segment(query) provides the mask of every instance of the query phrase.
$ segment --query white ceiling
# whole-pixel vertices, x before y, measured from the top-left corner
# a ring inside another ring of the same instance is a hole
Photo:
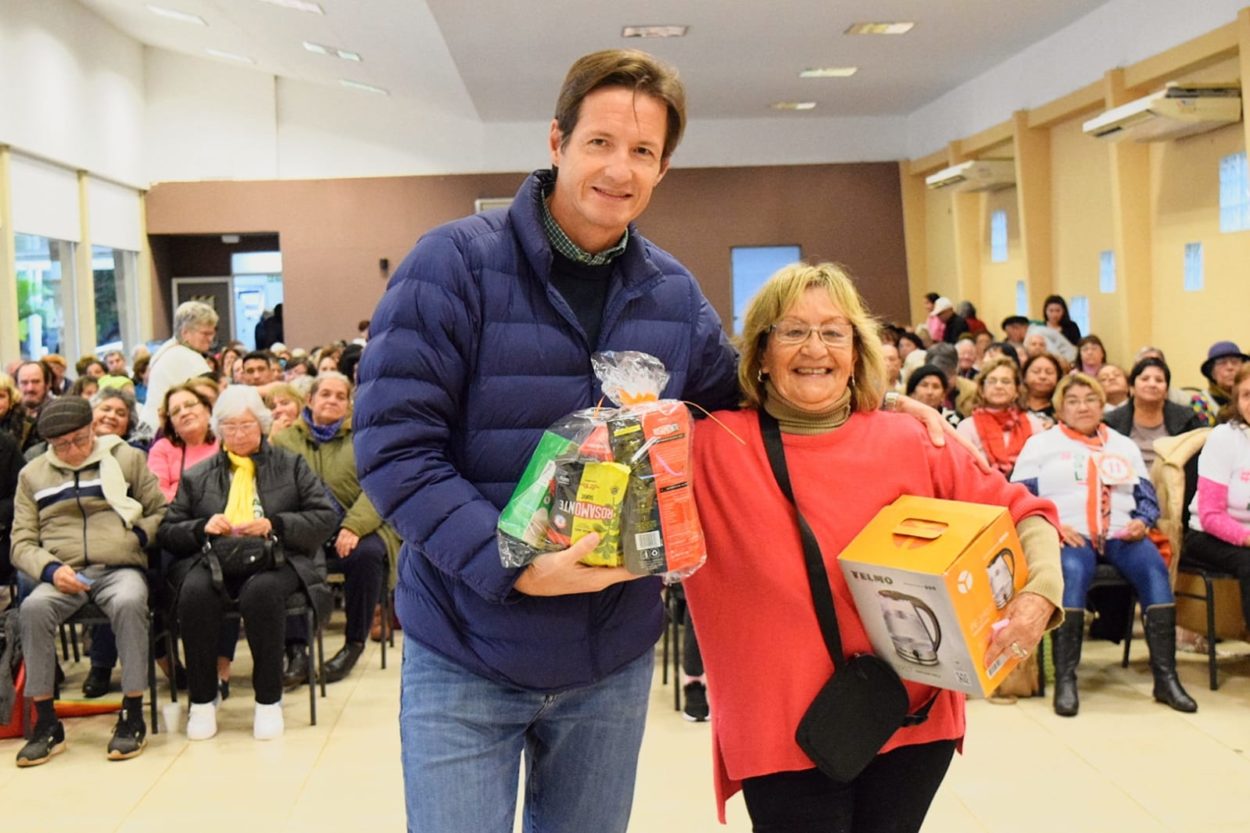
[[[145,44],[210,60],[209,48],[251,56],[256,69],[279,77],[337,86],[344,78],[388,89],[394,99],[485,122],[541,121],[550,118],[557,89],[571,61],[584,52],[616,46],[641,47],[675,64],[687,83],[691,118],[802,118],[809,113],[782,113],[768,107],[776,100],[814,100],[819,106],[809,114],[821,117],[905,115],[1105,4],[1107,0],[787,0],[775,3],[749,0],[621,0],[612,3],[572,0],[320,0],[325,16],[292,11],[257,0],[78,0],[125,33]],[[852,22],[914,20],[918,25],[908,35],[888,37],[847,36],[842,33]],[[672,40],[622,39],[619,31],[627,24],[689,24],[688,36]],[[856,65],[860,72],[850,79],[799,79],[796,74],[807,66]],[[200,15],[209,26],[191,25],[158,17],[144,7],[148,2]],[[364,61],[353,63],[305,51],[304,40],[358,52]]]

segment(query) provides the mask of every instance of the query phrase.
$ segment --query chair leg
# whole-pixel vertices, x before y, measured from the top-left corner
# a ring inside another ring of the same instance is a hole
[[[69,647],[66,630],[67,626],[62,625],[60,629],[60,637],[63,661],[68,662],[70,654],[69,653]]]
[[[682,689],[680,669],[681,665],[681,638],[680,633],[681,621],[678,615],[675,615],[671,626],[673,633],[672,669],[674,685],[675,710],[681,712]],[[675,605],[679,610],[681,605]]]
[[[316,636],[317,654],[317,674],[320,681],[321,697],[324,698],[327,696],[327,684],[325,671],[324,642],[323,638],[324,634],[324,628],[318,627],[315,632]]]
[[[1046,652],[1047,636],[1045,633],[1037,645],[1038,681],[1038,696],[1044,698],[1046,695]]]
[[[74,662],[77,663],[81,660],[78,637],[78,628],[72,625],[69,627],[70,633],[70,639],[73,655]]]
[[[1124,639],[1124,647],[1122,660],[1121,664],[1123,668],[1127,668],[1129,664],[1130,651],[1137,605],[1135,593],[1130,591],[1130,612],[1127,623]]]
[[[316,715],[316,685],[314,675],[314,656],[311,642],[306,640],[302,646],[306,654],[307,679],[310,701],[310,724],[314,726],[317,724]],[[315,625],[315,618],[310,605],[306,613],[306,621],[309,636],[313,636]]]
[[[386,586],[387,580],[384,576],[381,597],[382,613],[388,625],[390,621],[389,604],[389,591]],[[388,634],[384,631],[384,638],[380,640],[381,668],[384,671],[387,667],[387,650]]]
[[[1212,692],[1218,689],[1218,683],[1215,645],[1216,644],[1215,609],[1214,586],[1213,581],[1210,577],[1203,575],[1206,597],[1207,643],[1209,674],[1209,687]]]
[[[148,659],[149,673],[150,715],[151,719],[152,735],[158,734],[159,730],[157,718],[157,671],[155,653],[156,638],[154,617],[150,608],[148,614],[148,640],[149,654]]]
[[[166,654],[170,668],[169,682],[170,698],[172,703],[178,703],[178,690],[176,677],[176,673],[178,666],[178,659],[176,651],[176,640],[173,635],[172,627],[167,627],[164,632],[163,637],[166,647]]]

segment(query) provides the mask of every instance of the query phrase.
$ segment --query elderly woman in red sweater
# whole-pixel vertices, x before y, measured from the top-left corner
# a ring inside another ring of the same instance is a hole
[[[912,711],[937,695],[925,722],[899,729],[855,780],[838,784],[815,767],[795,741],[796,724],[834,670],[815,615],[794,509],[775,484],[762,440],[760,409],[778,420],[796,503],[817,537],[832,586],[842,643],[847,657],[872,650],[836,560],[840,552],[881,509],[905,493],[1006,506],[1016,520],[1030,569],[1029,582],[1007,607],[1008,622],[988,648],[987,663],[1009,650],[1021,656],[1033,650],[1047,628],[1058,624],[1062,582],[1054,507],[1000,477],[979,472],[969,452],[954,442],[935,448],[916,419],[883,412],[884,374],[877,330],[849,278],[833,264],[797,264],[782,269],[765,284],[746,312],[739,377],[746,408],[716,415],[744,443],[711,423],[695,434],[696,495],[708,546],[708,563],[685,583],[704,656],[711,704],[716,788],[723,822],[725,801],[741,788],[756,831],[917,831],[964,734],[964,696],[906,682]]]

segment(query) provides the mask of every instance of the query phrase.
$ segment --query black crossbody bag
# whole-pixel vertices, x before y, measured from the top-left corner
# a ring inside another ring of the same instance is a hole
[[[937,692],[915,714],[908,714],[909,698],[901,679],[888,663],[872,654],[844,655],[829,581],[817,539],[798,508],[792,489],[777,420],[761,408],[759,418],[766,452],[780,490],[793,505],[802,541],[808,578],[820,630],[836,671],[822,688],[800,720],[794,740],[823,773],[838,783],[848,783],[856,778],[900,727],[918,725],[926,721],[937,696]]]

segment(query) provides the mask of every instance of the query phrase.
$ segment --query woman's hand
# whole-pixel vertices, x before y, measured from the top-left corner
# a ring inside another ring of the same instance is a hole
[[[909,397],[903,396],[898,399],[898,411],[913,417],[925,424],[931,443],[936,447],[945,447],[948,436],[967,449],[983,474],[989,474],[994,470],[982,452],[967,438],[960,434],[934,409]]]
[[[231,524],[226,518],[224,514],[218,514],[211,516],[204,528],[205,533],[211,535],[230,535],[233,529]]]
[[[1148,529],[1143,521],[1139,519],[1133,518],[1118,536],[1121,540],[1130,541],[1138,541],[1143,539],[1148,533]]]
[[[1062,544],[1073,547],[1081,547],[1086,546],[1087,542],[1083,536],[1073,528],[1065,524],[1060,524],[1060,536]]]
[[[346,558],[352,554],[359,543],[360,537],[353,532],[345,528],[340,529],[335,542],[335,548],[336,552],[340,558]]]
[[[237,536],[267,537],[272,533],[273,527],[271,521],[267,518],[258,518],[233,527],[232,533]]]
[[[1023,658],[1034,651],[1055,611],[1055,606],[1043,597],[1033,592],[1021,592],[1010,601],[1004,611],[1004,619],[1008,624],[995,632],[985,656],[985,668],[991,668],[1004,653],[1014,654]]]

